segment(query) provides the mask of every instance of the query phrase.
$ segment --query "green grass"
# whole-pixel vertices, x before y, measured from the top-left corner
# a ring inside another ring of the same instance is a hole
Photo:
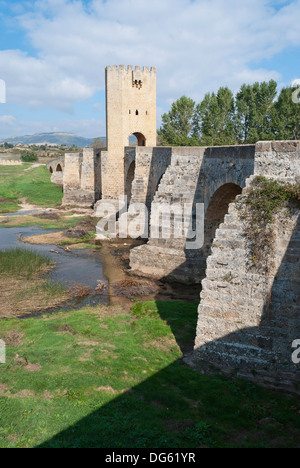
[[[223,377],[205,376],[183,365],[179,359],[183,356],[180,348],[191,344],[194,338],[198,304],[186,304],[178,302],[151,302],[135,305],[129,314],[117,308],[87,308],[69,313],[63,312],[40,319],[14,320],[2,320],[0,338],[7,342],[7,363],[0,365],[0,447],[102,447],[111,448],[134,447],[165,448],[222,447],[241,447],[298,446],[300,431],[299,400],[266,390],[246,382]]]
[[[46,167],[42,166],[27,171],[25,170],[31,167],[28,163],[21,166],[1,166],[0,171],[0,199],[3,199],[7,201],[0,202],[0,212],[16,212],[19,208],[18,203],[21,197],[25,197],[29,203],[41,206],[53,207],[62,202],[62,190],[50,182],[50,174]]]
[[[45,229],[68,229],[77,226],[81,221],[85,219],[81,217],[69,218],[63,216],[57,220],[45,219],[34,216],[29,215],[27,216],[17,216],[6,218],[2,221],[0,221],[0,226],[4,228],[17,227],[21,227],[38,226]]]
[[[42,255],[36,253],[32,251],[19,248],[9,249],[4,251],[0,251],[0,275],[5,275],[17,277],[24,277],[28,279],[43,273],[50,267],[52,263],[49,257]]]

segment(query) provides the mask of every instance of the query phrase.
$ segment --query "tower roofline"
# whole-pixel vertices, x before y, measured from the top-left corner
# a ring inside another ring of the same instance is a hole
[[[118,71],[125,72],[140,71],[146,73],[156,73],[156,67],[143,66],[143,67],[136,65],[137,66],[129,65],[125,66],[125,65],[110,65],[106,67],[106,71]]]

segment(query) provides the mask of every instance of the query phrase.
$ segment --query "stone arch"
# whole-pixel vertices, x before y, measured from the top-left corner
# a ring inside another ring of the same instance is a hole
[[[56,168],[56,172],[62,172],[62,168],[61,164],[58,164]]]
[[[144,135],[140,132],[133,132],[130,136],[132,135],[136,137],[137,141],[137,146],[146,146],[146,139]]]
[[[50,165],[49,170],[51,174],[53,173],[53,169]]]
[[[126,178],[125,183],[125,194],[127,197],[128,204],[129,204],[131,199],[132,193],[132,185],[134,180],[135,174],[135,168],[136,166],[135,161],[132,161],[129,167]]]
[[[204,238],[203,253],[206,258],[211,252],[211,248],[215,235],[217,229],[224,220],[225,216],[228,212],[229,204],[235,200],[236,196],[242,193],[242,188],[238,185],[234,183],[226,183],[220,187],[216,190],[211,198],[205,214],[204,231]]]

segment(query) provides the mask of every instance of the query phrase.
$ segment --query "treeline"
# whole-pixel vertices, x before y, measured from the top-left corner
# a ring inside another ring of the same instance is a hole
[[[256,83],[249,85],[243,84],[236,95],[227,87],[221,87],[217,93],[207,93],[201,103],[197,104],[190,98],[183,96],[173,103],[170,111],[162,115],[162,124],[158,132],[160,144],[175,146],[199,146],[228,145],[254,143],[260,140],[287,140],[300,139],[300,105],[299,94],[296,88],[288,87],[283,89],[278,93],[277,84],[273,79],[268,82]]]

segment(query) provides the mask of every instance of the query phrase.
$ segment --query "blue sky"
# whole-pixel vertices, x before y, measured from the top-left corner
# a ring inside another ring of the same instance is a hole
[[[106,66],[115,64],[156,66],[157,70],[157,89],[158,127],[162,113],[168,111],[172,102],[184,94],[199,102],[207,91],[215,91],[221,86],[228,85],[235,93],[243,83],[275,79],[280,87],[289,85],[296,79],[300,79],[300,0],[175,0],[59,0],[15,1],[0,0],[0,78],[6,82],[6,103],[0,103],[0,138],[41,132],[62,131],[77,133],[82,136],[93,137],[105,135],[105,115],[104,70]]]

